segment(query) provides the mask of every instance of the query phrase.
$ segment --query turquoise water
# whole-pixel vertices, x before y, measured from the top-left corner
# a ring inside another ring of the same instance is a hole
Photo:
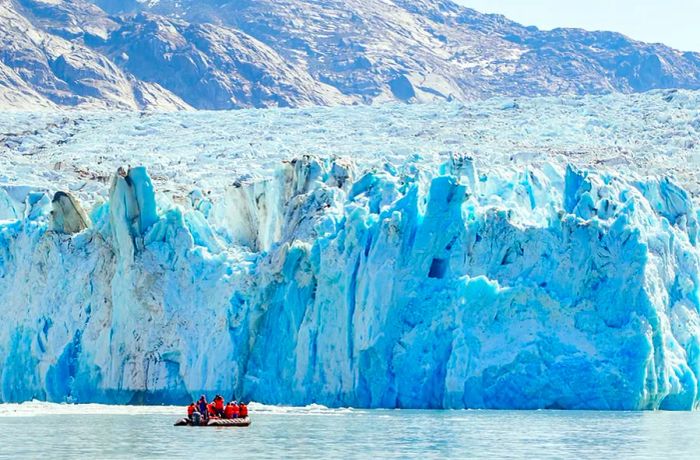
[[[334,410],[317,407],[295,409],[254,406],[250,428],[196,428],[171,426],[180,414],[180,408],[152,408],[97,406],[64,406],[33,403],[29,405],[0,405],[0,458],[98,458],[102,459],[167,458],[428,458],[700,458],[700,413],[618,413],[535,411],[531,412]]]

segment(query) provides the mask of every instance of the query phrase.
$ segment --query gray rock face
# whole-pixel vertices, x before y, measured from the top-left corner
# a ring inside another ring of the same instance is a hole
[[[609,92],[637,92],[660,88],[700,88],[700,53],[683,53],[662,45],[637,42],[617,33],[564,29],[545,31],[523,26],[496,15],[484,15],[446,0],[161,0],[0,0],[0,107],[71,106],[131,109],[225,109],[251,107],[363,104],[397,101],[410,103],[443,100],[471,100],[494,96],[597,94]]]
[[[142,82],[125,72],[105,54],[91,46],[99,42],[100,36],[106,37],[115,25],[102,10],[87,2],[25,0],[21,2],[13,0],[0,0],[0,41],[2,45],[0,61],[17,83],[9,83],[3,79],[0,100],[4,107],[30,109],[38,107],[73,106],[100,108],[137,109],[141,108],[180,109],[189,107],[180,98],[151,82]],[[151,103],[145,94],[155,94]]]

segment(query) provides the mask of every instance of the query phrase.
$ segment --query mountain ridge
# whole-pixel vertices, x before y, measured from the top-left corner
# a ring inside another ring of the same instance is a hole
[[[253,107],[367,104],[394,102],[470,101],[496,96],[523,96],[627,93],[666,88],[700,89],[700,53],[677,51],[663,45],[642,43],[613,32],[596,32],[561,28],[548,31],[522,26],[500,15],[482,14],[448,0],[390,1],[287,0],[197,1],[41,0],[0,0],[0,39],[4,44],[0,59],[0,108],[61,107],[174,110],[197,108],[218,110]]]

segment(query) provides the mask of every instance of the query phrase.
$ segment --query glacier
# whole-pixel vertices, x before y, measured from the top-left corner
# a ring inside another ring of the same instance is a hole
[[[234,181],[216,198],[197,188],[179,200],[159,191],[147,168],[138,165],[112,172],[103,198],[84,203],[70,191],[53,192],[36,185],[0,185],[0,196],[0,399],[5,402],[32,400],[109,403],[184,403],[202,391],[273,404],[398,408],[601,409],[697,409],[700,350],[698,209],[690,193],[673,179],[549,161],[484,168],[470,156],[456,154],[439,164],[365,162],[347,157],[301,156],[279,163],[261,176]]]
[[[11,402],[35,399],[57,402],[179,404],[204,391],[271,404],[425,408],[686,409],[697,408],[698,349],[697,248],[700,142],[700,92],[658,91],[643,94],[550,98],[500,98],[477,103],[188,113],[66,112],[0,112],[0,314],[0,401]]]

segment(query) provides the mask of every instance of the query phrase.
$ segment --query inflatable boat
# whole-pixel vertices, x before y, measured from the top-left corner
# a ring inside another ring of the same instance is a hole
[[[228,419],[223,419],[215,418],[204,421],[197,425],[187,418],[183,418],[178,420],[174,425],[177,426],[192,426],[225,427],[248,427],[251,423],[249,416],[244,418]]]

